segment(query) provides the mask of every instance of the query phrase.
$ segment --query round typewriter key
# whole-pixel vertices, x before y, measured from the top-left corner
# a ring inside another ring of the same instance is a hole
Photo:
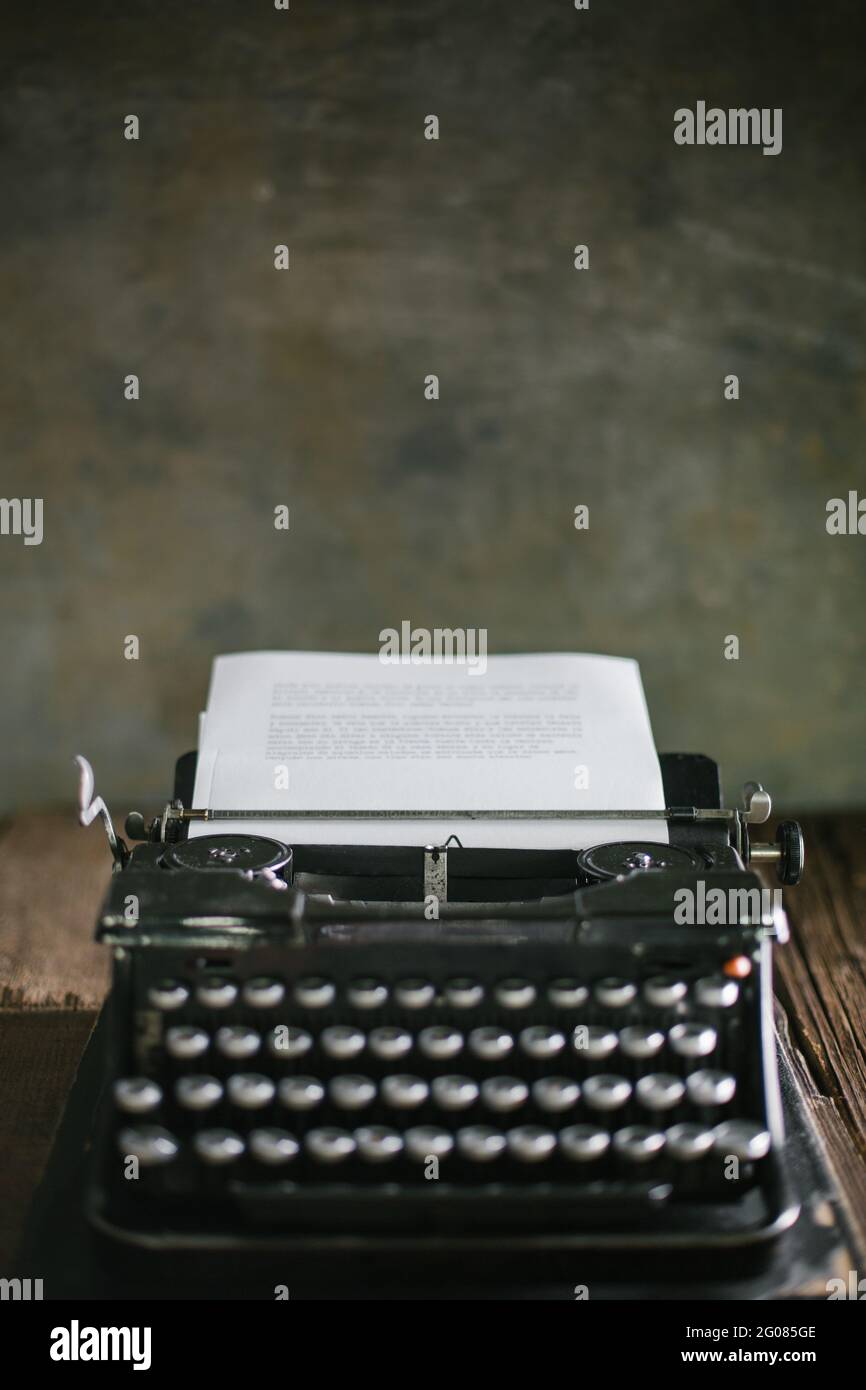
[[[714,1132],[714,1145],[717,1152],[725,1156],[732,1155],[745,1162],[756,1161],[766,1156],[771,1146],[771,1138],[769,1133],[762,1125],[746,1120],[731,1120],[717,1126]]]
[[[636,1060],[644,1060],[656,1056],[662,1049],[664,1045],[664,1035],[660,1030],[638,1026],[630,1026],[621,1030],[619,1036],[620,1049],[624,1055]]]
[[[175,1096],[178,1103],[182,1108],[193,1111],[204,1111],[216,1105],[223,1098],[223,1087],[220,1081],[212,1075],[181,1076],[175,1083]]]
[[[189,999],[189,991],[186,985],[177,981],[166,980],[149,988],[148,993],[149,1002],[156,1008],[165,1011],[175,1010],[186,1004]]]
[[[616,1032],[608,1028],[597,1025],[578,1025],[574,1030],[572,1036],[572,1045],[575,1051],[583,1054],[592,1061],[603,1060],[612,1055],[618,1048],[619,1040]]]
[[[385,1104],[396,1109],[415,1109],[426,1101],[429,1092],[428,1083],[419,1077],[403,1074],[386,1076],[381,1082],[380,1093]]]
[[[428,1007],[433,1004],[435,997],[435,988],[431,982],[420,979],[406,979],[395,984],[394,993],[395,1000],[399,1007],[413,1010]]]
[[[508,1131],[506,1137],[509,1153],[521,1162],[539,1162],[549,1157],[556,1148],[556,1136],[551,1132],[536,1125],[523,1125]]]
[[[364,1010],[375,1009],[383,1006],[387,1002],[388,992],[386,986],[382,983],[373,979],[358,979],[350,983],[346,992],[348,1003],[353,1007]]]
[[[521,1009],[529,1007],[533,1004],[536,998],[536,990],[534,984],[522,979],[511,978],[502,981],[495,987],[495,997],[500,1006],[510,1009]]]
[[[296,1002],[300,1007],[312,1009],[326,1008],[333,1003],[336,992],[333,983],[325,979],[317,977],[310,977],[296,981],[294,989],[294,997]]]
[[[519,1043],[521,1048],[526,1055],[536,1060],[547,1060],[558,1055],[565,1048],[566,1040],[564,1034],[558,1030],[544,1025],[536,1025],[523,1029],[519,1036]]]
[[[636,997],[637,993],[636,985],[632,982],[616,978],[610,977],[601,980],[596,984],[594,992],[597,1003],[606,1008],[617,1009],[626,1007],[632,1003]]]
[[[577,856],[577,864],[581,872],[592,878],[601,879],[610,879],[623,876],[637,870],[680,869],[685,871],[699,869],[703,862],[698,855],[685,848],[653,842],[624,841],[608,843],[580,851]]]
[[[295,1137],[283,1129],[269,1127],[252,1130],[248,1137],[248,1149],[253,1158],[263,1163],[274,1166],[285,1164],[297,1156],[299,1149],[299,1144]]]
[[[223,1026],[217,1031],[215,1040],[217,1048],[222,1055],[233,1060],[243,1060],[253,1056],[258,1052],[260,1045],[260,1037],[256,1031],[242,1025]]]
[[[739,986],[736,980],[729,979],[722,975],[699,979],[695,985],[695,996],[698,1003],[704,1007],[716,1009],[729,1008],[736,1004],[739,996]]]
[[[644,997],[649,1004],[658,1008],[673,1008],[687,996],[687,986],[685,982],[674,977],[664,976],[655,976],[645,982],[643,988]]]
[[[549,984],[547,992],[549,1002],[556,1007],[569,1008],[582,1007],[588,1000],[589,992],[586,986],[573,979],[560,978],[554,980]]]
[[[330,1100],[339,1110],[360,1110],[371,1104],[376,1094],[376,1085],[370,1078],[360,1075],[347,1074],[334,1077],[329,1083],[328,1089]]]
[[[138,1077],[119,1079],[114,1084],[114,1098],[119,1109],[129,1114],[143,1114],[158,1108],[162,1098],[162,1091],[160,1086],[151,1078]]]
[[[630,1082],[624,1078],[615,1075],[595,1074],[587,1077],[583,1083],[583,1098],[589,1108],[600,1111],[613,1111],[622,1107],[629,1101],[632,1089]]]
[[[485,1025],[473,1030],[469,1036],[469,1048],[480,1059],[492,1061],[499,1060],[509,1055],[513,1049],[514,1040],[511,1034],[494,1025]]]
[[[117,1136],[117,1144],[122,1155],[135,1157],[141,1166],[147,1167],[161,1165],[174,1159],[179,1151],[179,1143],[171,1133],[162,1127],[151,1125],[122,1129]]]
[[[444,1075],[435,1077],[431,1084],[432,1096],[434,1101],[440,1108],[451,1111],[461,1110],[469,1107],[478,1099],[479,1091],[477,1083],[472,1079],[458,1075]]]
[[[481,1087],[481,1099],[488,1108],[503,1113],[515,1110],[525,1103],[529,1094],[527,1085],[520,1079],[506,1076],[490,1077],[483,1081]]]
[[[245,982],[242,988],[242,999],[249,1007],[259,1009],[276,1007],[283,1001],[285,994],[285,987],[280,981],[265,977],[258,977]]]
[[[227,1095],[230,1102],[243,1109],[259,1109],[271,1103],[275,1094],[275,1086],[273,1081],[265,1075],[256,1073],[241,1073],[229,1077],[226,1086]]]
[[[426,1056],[435,1060],[448,1060],[458,1055],[463,1047],[463,1034],[447,1025],[434,1025],[422,1030],[418,1037],[419,1050]]]
[[[195,1151],[203,1162],[213,1166],[227,1165],[238,1160],[244,1152],[244,1143],[240,1135],[231,1130],[223,1128],[214,1128],[200,1131],[194,1136],[193,1143]]]
[[[197,871],[236,869],[256,874],[268,869],[275,872],[283,868],[292,858],[292,851],[279,841],[265,837],[239,834],[215,834],[179,842],[166,849],[163,862],[169,867]]]
[[[344,1161],[355,1152],[356,1146],[354,1137],[347,1131],[331,1126],[311,1130],[307,1135],[305,1142],[308,1153],[317,1161],[330,1164]]]
[[[177,1059],[188,1060],[200,1057],[208,1050],[210,1043],[209,1035],[202,1029],[189,1025],[183,1025],[170,1028],[165,1033],[165,1048],[169,1055]]]
[[[403,1151],[403,1139],[397,1131],[381,1125],[360,1127],[355,1132],[354,1136],[358,1152],[362,1159],[372,1163],[386,1162],[395,1158]]]
[[[631,1125],[617,1131],[613,1137],[613,1145],[617,1154],[630,1162],[641,1163],[649,1161],[661,1153],[665,1144],[665,1134],[640,1125]]]
[[[322,1102],[325,1093],[323,1085],[318,1079],[307,1076],[284,1077],[279,1083],[277,1090],[279,1100],[284,1107],[297,1112],[312,1110]]]
[[[448,1156],[454,1148],[454,1137],[448,1132],[432,1125],[424,1125],[408,1129],[404,1136],[406,1151],[409,1157],[423,1163],[432,1158],[440,1159]]]
[[[476,1007],[482,1003],[484,996],[484,990],[482,984],[467,978],[458,978],[447,982],[445,988],[445,997],[449,1005],[459,1009]]]
[[[483,1125],[475,1125],[462,1128],[458,1131],[456,1138],[459,1152],[466,1158],[474,1162],[492,1162],[506,1150],[506,1138],[501,1132]]]
[[[532,1096],[535,1103],[540,1109],[550,1113],[559,1113],[573,1107],[579,1099],[580,1089],[577,1083],[566,1077],[545,1077],[534,1082],[532,1086]]]
[[[607,1151],[610,1144],[610,1137],[607,1132],[588,1124],[578,1124],[562,1130],[559,1136],[560,1148],[567,1158],[580,1162],[587,1162],[602,1157]]]
[[[399,1027],[389,1025],[373,1029],[369,1034],[368,1045],[371,1052],[380,1059],[390,1061],[399,1059],[407,1055],[412,1049],[413,1042],[411,1034]]]
[[[324,1052],[330,1057],[337,1060],[347,1060],[358,1056],[364,1049],[366,1042],[364,1034],[358,1029],[350,1025],[339,1024],[325,1028],[320,1035],[320,1044]]]
[[[666,1144],[668,1153],[678,1160],[688,1162],[703,1158],[714,1146],[714,1132],[698,1124],[686,1122],[674,1125],[666,1131]]]
[[[698,1058],[708,1056],[715,1050],[717,1043],[717,1033],[713,1027],[694,1021],[680,1022],[670,1029],[668,1037],[672,1049],[676,1054],[685,1058]]]
[[[736,1081],[734,1076],[723,1071],[704,1069],[693,1072],[686,1080],[688,1098],[695,1105],[705,1107],[713,1107],[729,1103],[733,1099],[736,1089]]]
[[[681,1102],[685,1094],[685,1085],[679,1077],[664,1073],[655,1073],[639,1078],[635,1088],[635,1094],[638,1101],[644,1108],[657,1112],[673,1108]]]
[[[268,1032],[267,1043],[269,1052],[275,1057],[290,1060],[296,1059],[307,1054],[313,1046],[313,1038],[309,1032],[298,1027],[285,1025],[279,1025]]]
[[[196,988],[196,999],[203,1007],[211,1009],[220,1009],[229,1007],[236,1002],[238,995],[238,987],[232,980],[212,978],[202,981]]]

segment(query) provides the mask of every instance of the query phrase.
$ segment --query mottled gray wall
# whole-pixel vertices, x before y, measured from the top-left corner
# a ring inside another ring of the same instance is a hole
[[[145,800],[165,793],[174,756],[191,744],[213,654],[249,646],[375,650],[379,628],[399,623],[486,626],[491,650],[570,649],[632,654],[641,660],[659,747],[703,750],[721,759],[729,792],[756,774],[790,805],[864,800],[866,539],[825,534],[826,499],[866,484],[863,453],[866,275],[861,3],[695,3],[504,3],[500,0],[331,0],[276,13],[269,2],[19,4],[3,6],[0,261],[0,495],[45,498],[45,541],[37,548],[0,536],[4,797],[7,807],[70,795],[72,751],[89,753],[104,792]],[[784,106],[784,152],[674,146],[673,110],[701,99],[718,106]],[[273,506],[291,505],[291,533],[273,530]],[[125,373],[141,374],[142,400],[123,400]],[[590,244],[590,271],[572,269],[574,243]],[[725,634],[740,634],[741,661],[722,660]],[[291,246],[291,271],[273,270],[273,245]],[[139,143],[123,140],[123,115],[141,117]],[[740,374],[741,400],[722,400],[727,372]],[[441,400],[424,401],[423,377],[440,374]],[[590,505],[591,530],[574,532],[573,507]],[[422,139],[426,113],[441,118],[439,143]],[[141,660],[122,659],[127,633],[140,635]]]

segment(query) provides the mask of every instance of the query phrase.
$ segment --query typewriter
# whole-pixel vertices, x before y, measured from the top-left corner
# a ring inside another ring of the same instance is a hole
[[[178,761],[173,798],[150,824],[132,812],[121,840],[81,758],[80,818],[103,817],[115,868],[96,932],[113,957],[106,1072],[93,1145],[88,1205],[91,1222],[119,1242],[163,1249],[354,1248],[488,1249],[741,1247],[769,1241],[796,1221],[798,1208],[788,1191],[771,1007],[772,951],[787,935],[785,913],[754,870],[772,864],[782,884],[797,883],[803,867],[802,835],[794,821],[780,824],[774,844],[752,841],[753,828],[770,818],[770,798],[757,783],[746,786],[741,809],[722,808],[717,765],[701,755],[661,754],[666,810],[607,814],[667,819],[669,844],[621,841],[578,852],[469,849],[453,842],[415,848],[284,844],[268,837],[220,834],[217,815],[190,808],[196,754]],[[728,911],[685,920],[680,904],[721,900]],[[212,817],[216,833],[188,838],[193,818]]]

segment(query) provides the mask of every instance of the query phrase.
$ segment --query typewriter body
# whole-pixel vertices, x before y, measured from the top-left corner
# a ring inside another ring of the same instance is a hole
[[[750,842],[752,827],[770,816],[767,793],[750,783],[742,810],[722,810],[716,764],[697,755],[661,755],[670,844],[619,842],[580,852],[302,845],[249,836],[188,836],[194,753],[178,762],[174,799],[150,826],[133,814],[125,827],[134,849],[116,836],[82,759],[81,818],[103,815],[116,863],[97,933],[114,955],[107,1066],[93,1150],[88,1214],[99,1229],[124,1242],[163,1249],[354,1248],[511,1249],[745,1246],[768,1240],[795,1222],[798,1210],[787,1189],[771,1008],[772,952],[786,934],[785,917],[754,871],[759,862],[773,862],[783,883],[798,881],[803,843],[795,823],[781,825],[775,846]],[[723,924],[682,923],[683,891],[705,903],[714,887],[732,907]]]

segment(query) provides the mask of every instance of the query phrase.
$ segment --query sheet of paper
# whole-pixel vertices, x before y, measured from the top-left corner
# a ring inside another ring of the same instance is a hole
[[[577,848],[619,839],[668,840],[666,821],[539,820],[475,821],[460,817],[386,820],[296,819],[292,810],[442,811],[507,810],[663,809],[662,780],[637,663],[628,659],[588,655],[549,654],[489,657],[483,674],[471,675],[466,665],[383,665],[376,655],[263,652],[220,656],[214,663],[206,713],[202,720],[194,801],[197,808],[280,811],[279,820],[191,822],[191,836],[220,832],[270,835],[289,843],[439,845],[455,833],[466,847]]]

